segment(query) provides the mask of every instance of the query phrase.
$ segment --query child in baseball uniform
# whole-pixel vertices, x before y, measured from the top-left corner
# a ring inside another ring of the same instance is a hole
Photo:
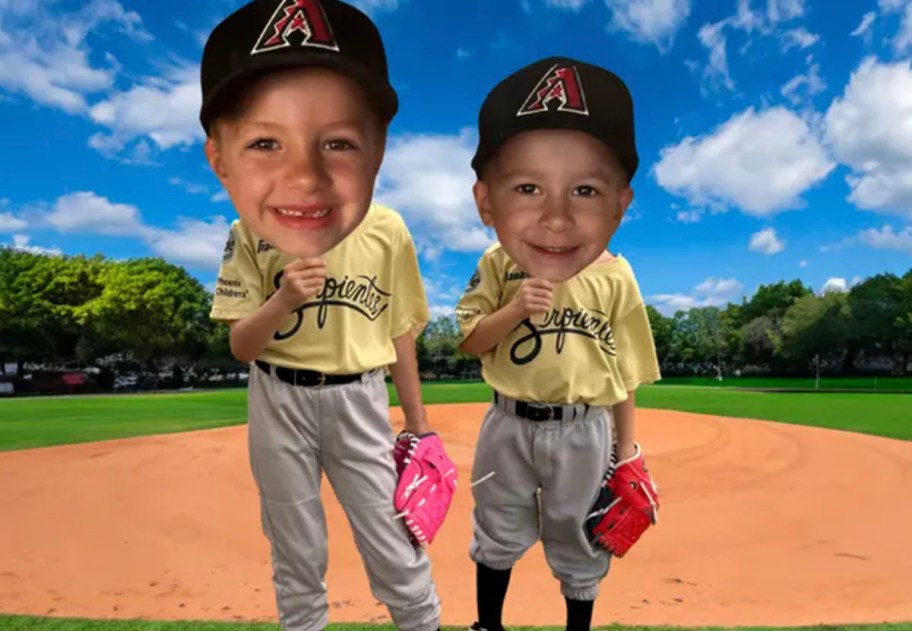
[[[324,471],[347,516],[374,596],[385,604],[397,628],[410,631],[432,631],[439,628],[440,606],[427,554],[413,545],[401,520],[394,519],[393,495],[398,484],[384,370],[388,366],[404,409],[406,429],[423,436],[429,430],[420,396],[414,340],[430,318],[413,241],[400,215],[371,201],[384,150],[387,128],[399,105],[389,82],[384,47],[374,24],[364,13],[338,0],[254,0],[226,18],[210,35],[202,60],[203,101],[200,118],[208,137],[204,148],[211,166],[228,193],[240,217],[232,225],[217,280],[211,318],[230,324],[231,351],[238,360],[251,363],[248,397],[249,458],[260,498],[262,526],[270,545],[277,605],[283,630],[314,631],[327,626],[327,530],[321,498],[321,481]]]
[[[478,178],[473,191],[482,221],[495,229],[500,241],[485,251],[455,310],[464,338],[460,348],[481,357],[483,377],[495,392],[479,433],[472,474],[475,505],[470,556],[476,564],[478,621],[471,628],[501,631],[503,605],[513,565],[540,538],[548,563],[566,601],[568,630],[589,630],[598,587],[608,571],[612,554],[592,544],[584,525],[616,450],[620,460],[631,458],[639,448],[634,441],[634,400],[637,387],[661,378],[648,317],[630,262],[606,249],[633,197],[630,182],[639,164],[634,140],[632,100],[621,79],[604,69],[567,58],[546,58],[521,69],[497,85],[486,98],[479,115],[479,144],[472,165]]]

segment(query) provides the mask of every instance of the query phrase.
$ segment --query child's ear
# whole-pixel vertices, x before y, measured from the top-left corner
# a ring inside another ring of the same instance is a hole
[[[493,227],[494,223],[493,215],[490,204],[490,190],[488,186],[485,182],[478,180],[473,187],[473,193],[480,218],[485,226]]]
[[[204,145],[204,152],[211,168],[223,186],[226,186],[228,176],[222,156],[218,145],[218,141],[211,137],[208,137]]]
[[[633,200],[634,192],[631,186],[628,185],[618,191],[618,207],[617,222],[620,223]]]
[[[377,131],[378,136],[377,139],[378,144],[377,146],[376,167],[374,171],[374,177],[377,177],[382,166],[386,151],[388,136],[388,124],[379,124],[378,122]]]

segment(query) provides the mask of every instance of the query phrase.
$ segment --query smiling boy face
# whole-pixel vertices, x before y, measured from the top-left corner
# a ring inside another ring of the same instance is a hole
[[[519,133],[506,140],[485,167],[481,178],[474,187],[476,203],[483,222],[494,229],[504,250],[530,276],[560,283],[573,277],[604,253],[633,197],[626,175],[613,153],[605,144],[588,134],[573,130],[543,129]]]
[[[227,191],[239,215],[252,231],[278,249],[299,258],[318,257],[333,248],[354,230],[364,218],[371,202],[374,184],[384,154],[385,126],[372,111],[362,90],[350,79],[326,69],[307,68],[273,74],[260,81],[251,97],[236,115],[217,122],[213,136],[206,142],[206,153],[212,167]]]

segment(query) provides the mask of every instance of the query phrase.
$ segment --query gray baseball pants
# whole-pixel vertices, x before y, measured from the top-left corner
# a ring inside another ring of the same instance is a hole
[[[380,369],[364,375],[361,380],[341,385],[314,387],[292,386],[251,365],[248,399],[249,458],[260,497],[262,528],[270,544],[274,584],[280,622],[284,631],[318,631],[328,624],[328,607],[325,575],[327,568],[327,531],[320,491],[323,470],[346,514],[369,579],[372,595],[387,606],[395,626],[404,631],[434,631],[439,627],[440,605],[428,556],[410,543],[404,525],[394,518],[393,500],[397,479],[392,452],[394,438],[388,417],[389,395]]]
[[[583,530],[585,518],[597,495],[599,485],[610,464],[612,440],[612,418],[609,409],[580,404],[564,406],[564,421],[530,421],[511,414],[515,401],[502,398],[500,403],[492,403],[485,416],[478,438],[471,480],[478,481],[493,471],[494,476],[474,486],[473,538],[470,549],[471,560],[494,569],[509,569],[540,537],[551,572],[560,581],[562,595],[575,600],[595,600],[601,580],[608,574],[611,554],[592,548]]]

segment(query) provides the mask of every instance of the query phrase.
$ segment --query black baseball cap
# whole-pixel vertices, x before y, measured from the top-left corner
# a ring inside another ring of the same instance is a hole
[[[524,67],[497,84],[487,96],[481,108],[478,121],[479,141],[471,166],[479,177],[485,164],[505,140],[520,132],[541,129],[567,129],[587,133],[604,143],[612,149],[631,180],[636,172],[639,160],[635,144],[633,102],[627,86],[617,75],[603,68],[566,57],[547,57]]]
[[[398,111],[398,97],[389,81],[386,54],[379,32],[370,18],[358,9],[339,0],[253,0],[227,17],[211,32],[204,49],[201,67],[202,104],[200,112],[200,122],[208,134],[210,124],[219,114],[224,104],[237,97],[237,93],[251,80],[276,70],[310,66],[327,68],[351,78],[365,90],[372,105],[388,123]]]

